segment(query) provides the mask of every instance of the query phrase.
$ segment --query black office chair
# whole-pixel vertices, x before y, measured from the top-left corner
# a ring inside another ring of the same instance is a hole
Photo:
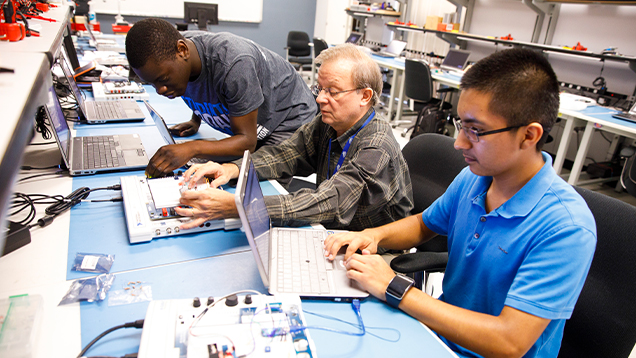
[[[309,35],[307,33],[300,31],[290,31],[287,38],[286,59],[298,70],[302,73],[303,69],[310,69],[314,59],[313,45],[310,41]]]
[[[320,38],[313,38],[314,49],[315,57],[319,57],[317,56],[323,51],[328,48],[328,45],[326,41]]]
[[[633,266],[636,258],[636,207],[605,195],[581,188],[574,187],[585,200],[595,218],[597,229],[597,246],[589,273],[571,318],[566,322],[559,358],[582,357],[602,357],[627,358],[636,343],[636,305],[633,300],[636,295],[636,271]]]
[[[412,59],[405,59],[404,84],[404,92],[406,96],[414,101],[414,107],[415,111],[418,115],[430,105],[439,106],[440,110],[448,111],[452,108],[451,104],[444,101],[446,93],[457,90],[453,88],[443,88],[436,90],[440,98],[434,98],[433,81],[430,70],[430,68],[426,62]],[[401,124],[406,123],[412,123],[413,125],[405,129],[401,135],[405,137],[408,132],[418,124],[411,121],[395,121],[392,126],[395,128]]]
[[[319,67],[319,65],[315,63],[315,58],[319,56],[321,52],[327,49],[328,45],[326,41],[322,39],[318,38],[313,38],[314,61],[313,61],[312,65],[312,69],[311,84],[313,86],[315,82],[315,77]]]
[[[414,207],[412,211],[413,214],[421,213],[445,192],[447,188],[463,168],[467,165],[461,152],[454,149],[454,139],[440,134],[425,133],[414,138],[408,142],[401,151],[409,167],[409,171],[413,189]],[[441,272],[445,270],[448,259],[447,236],[438,236],[417,247],[417,252],[404,254],[393,259],[390,264],[393,270],[401,273],[408,274],[414,278],[416,287],[422,290],[422,284],[426,275],[432,272]]]

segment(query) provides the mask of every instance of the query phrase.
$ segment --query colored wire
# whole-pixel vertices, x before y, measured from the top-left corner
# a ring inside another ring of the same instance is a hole
[[[358,308],[357,312],[354,306],[354,312],[355,310],[358,316],[358,323],[357,325],[353,323],[331,316],[313,312],[305,310],[302,312],[318,317],[328,319],[343,323],[351,326],[360,328],[362,330],[367,334],[388,342],[397,342],[401,339],[401,334],[399,330],[392,328],[384,327],[380,327],[364,326],[362,322],[362,316]],[[333,332],[334,333],[344,334],[356,336],[361,336],[361,334],[354,332],[350,332],[333,329],[328,327],[312,326],[307,326],[303,328],[311,329],[315,329]],[[371,330],[381,330],[392,331],[397,333],[397,339],[392,339],[386,338],[368,331]]]

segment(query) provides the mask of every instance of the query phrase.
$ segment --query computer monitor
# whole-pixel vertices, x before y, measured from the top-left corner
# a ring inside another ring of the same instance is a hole
[[[189,2],[184,2],[184,21],[187,23],[197,23],[200,30],[204,30],[207,28],[207,24],[218,25],[218,4],[201,3]]]
[[[450,49],[440,66],[442,69],[452,71],[464,71],[468,62],[468,58],[471,52],[464,50],[454,49]]]

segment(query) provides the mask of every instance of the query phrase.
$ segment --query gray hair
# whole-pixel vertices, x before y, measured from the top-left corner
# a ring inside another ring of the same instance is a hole
[[[348,60],[355,64],[352,68],[352,82],[357,89],[370,88],[374,91],[371,103],[374,107],[379,101],[379,96],[383,87],[382,77],[379,66],[361,49],[358,46],[348,43],[329,48],[321,52],[319,56],[315,59],[316,63],[320,64],[332,61]]]

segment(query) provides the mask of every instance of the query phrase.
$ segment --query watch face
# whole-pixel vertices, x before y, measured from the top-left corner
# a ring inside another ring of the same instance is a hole
[[[396,275],[390,283],[387,289],[385,294],[386,300],[390,305],[397,308],[403,297],[408,290],[412,286],[414,282],[411,278],[404,276],[400,275]]]

